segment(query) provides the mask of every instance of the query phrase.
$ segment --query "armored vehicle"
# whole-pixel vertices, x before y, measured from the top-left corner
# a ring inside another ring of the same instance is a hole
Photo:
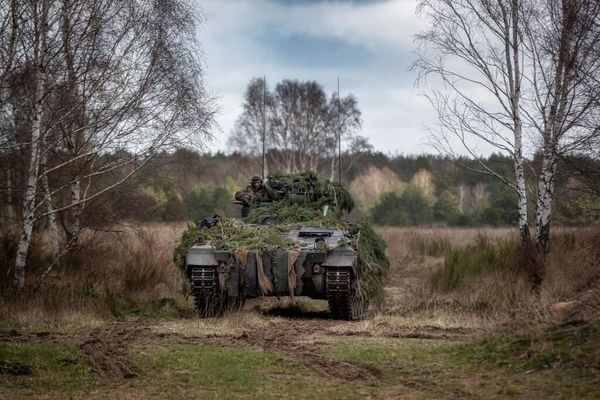
[[[327,188],[318,182],[313,174],[296,176],[287,176],[285,180],[269,178],[268,184],[280,191],[282,200],[255,204],[241,203],[243,219],[229,220],[216,217],[202,220],[198,227],[198,241],[190,247],[185,258],[185,272],[189,280],[199,317],[213,317],[244,304],[244,299],[262,296],[307,296],[314,299],[327,299],[332,318],[350,320],[361,318],[367,311],[368,299],[361,295],[357,281],[361,273],[359,266],[356,237],[350,231],[350,225],[341,221],[342,209],[352,207],[351,199],[345,190],[327,181]],[[247,244],[261,234],[273,241],[267,246]]]

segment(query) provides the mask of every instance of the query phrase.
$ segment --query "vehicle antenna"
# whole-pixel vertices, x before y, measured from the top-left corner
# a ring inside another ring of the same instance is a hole
[[[262,116],[262,176],[263,182],[266,178],[266,116],[265,112],[266,106],[266,75],[263,78],[263,96],[262,101],[263,99]]]
[[[337,101],[338,111],[338,181],[341,185],[341,129],[341,111],[340,88],[339,77],[338,75],[338,80],[337,85],[338,83],[337,91],[338,103]]]

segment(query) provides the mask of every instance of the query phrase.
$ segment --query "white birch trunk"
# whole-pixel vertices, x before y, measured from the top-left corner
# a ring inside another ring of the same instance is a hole
[[[71,193],[72,215],[71,233],[73,242],[77,243],[80,231],[81,225],[81,213],[82,209],[81,198],[81,180],[79,176],[76,176],[73,183],[71,185]]]
[[[522,154],[522,133],[520,125],[515,130],[515,158],[514,162],[515,174],[515,184],[517,192],[518,210],[518,227],[522,244],[525,245],[529,242],[530,236],[528,223],[527,198],[526,184],[524,170],[524,160]]]
[[[514,155],[515,183],[518,199],[518,227],[522,244],[526,246],[530,239],[527,217],[527,198],[525,177],[524,170],[522,124],[520,111],[521,89],[521,72],[519,44],[520,44],[518,31],[519,21],[519,4],[517,0],[513,0],[511,6],[512,30],[512,39],[510,46],[512,50],[512,66],[515,70],[513,75],[509,68],[509,74],[512,78],[511,85],[513,89],[512,94],[512,105],[514,136]]]
[[[35,220],[35,215],[38,173],[39,173],[40,157],[41,121],[43,115],[42,104],[42,96],[41,96],[45,81],[45,72],[41,69],[37,75],[36,90],[35,95],[37,100],[36,101],[33,114],[31,143],[30,150],[30,159],[27,182],[23,200],[23,222],[16,256],[14,276],[15,285],[20,288],[24,287],[25,279],[25,268],[33,227]]]
[[[329,181],[332,182],[334,181],[335,175],[335,161],[336,159],[335,154],[332,158],[330,168],[330,174]]]
[[[8,96],[6,88],[0,88],[0,135],[6,130],[6,135],[9,135],[8,144],[10,146],[14,145],[12,132],[7,131],[11,128],[7,118],[9,118],[5,110],[7,100]],[[12,171],[10,165],[6,170],[6,216],[9,218],[14,218],[16,214],[13,207],[12,200]]]
[[[35,91],[34,96],[35,101],[33,109],[31,135],[30,158],[26,186],[23,198],[23,221],[16,255],[14,275],[14,283],[19,288],[23,288],[25,281],[25,271],[27,258],[35,217],[37,186],[38,176],[40,164],[40,147],[42,136],[43,98],[43,93],[45,86],[46,78],[45,63],[47,47],[47,5],[44,1],[42,5],[39,36],[36,38],[37,44],[36,61],[37,67]]]
[[[550,226],[551,208],[554,190],[556,166],[556,156],[550,147],[544,150],[541,173],[538,179],[537,192],[536,215],[536,243],[545,255],[548,250],[548,245],[550,230]]]

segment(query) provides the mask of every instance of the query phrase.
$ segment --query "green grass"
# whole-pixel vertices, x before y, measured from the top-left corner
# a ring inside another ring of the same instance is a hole
[[[325,348],[326,353],[347,361],[368,363],[383,371],[379,393],[406,393],[417,398],[443,398],[450,393],[456,393],[463,398],[500,398],[595,399],[600,391],[600,379],[597,374],[600,369],[600,329],[597,325],[574,329],[570,327],[558,327],[539,335],[528,335],[496,337],[472,343],[444,341],[375,339],[369,340],[348,339]]]
[[[31,396],[37,398],[59,398],[64,393],[72,393],[94,385],[96,380],[89,372],[89,368],[74,350],[64,346],[52,344],[20,343],[14,343],[0,342],[0,361],[12,363],[18,363],[30,365],[33,369],[31,375],[15,376],[0,373],[0,389],[10,397],[26,398]]]
[[[284,360],[274,354],[247,348],[203,346],[195,346],[176,344],[168,344],[157,349],[141,353],[136,358],[136,363],[143,368],[145,377],[140,382],[149,396],[161,397],[161,393],[171,393],[173,398],[182,398],[199,397],[207,399],[266,398],[287,398],[291,396],[298,399],[339,398],[364,398],[340,382],[332,382],[316,375],[311,371]]]
[[[454,342],[404,339],[400,341],[388,339],[377,339],[366,342],[352,339],[332,346],[326,349],[327,353],[342,360],[373,365],[382,372],[382,379],[380,385],[380,393],[410,394],[411,398],[445,398],[448,393],[454,393],[461,397],[466,397],[469,392],[467,385],[462,381],[462,376],[453,373],[457,365],[452,356],[453,351],[461,344]]]
[[[600,326],[559,326],[539,334],[500,336],[468,343],[461,341],[354,337],[337,337],[328,344],[315,347],[315,351],[346,361],[371,365],[381,372],[373,382],[345,381],[324,376],[279,355],[253,348],[208,346],[167,343],[132,351],[131,359],[140,375],[135,379],[100,378],[89,372],[89,367],[75,349],[55,344],[15,343],[0,342],[0,361],[33,365],[33,375],[15,376],[0,374],[0,398],[14,399],[29,398],[67,398],[88,399],[101,398],[180,399],[196,398],[209,399],[300,399],[393,398],[404,397],[414,399],[451,398],[518,399],[595,399],[600,391]]]
[[[461,348],[457,355],[469,361],[485,363],[497,367],[504,367],[516,372],[533,371],[552,368],[561,368],[591,370],[600,370],[600,326],[596,324],[581,327],[558,326],[540,335],[522,335],[507,337],[496,337],[485,340],[473,346]]]
[[[66,398],[80,399],[103,398],[183,399],[195,398],[210,399],[283,399],[292,396],[297,399],[341,399],[364,398],[367,393],[365,389],[319,376],[313,371],[282,359],[278,355],[249,348],[167,344],[136,352],[132,357],[141,374],[135,379],[111,378],[99,378],[89,372],[89,367],[78,355],[75,349],[53,344],[13,343],[0,342],[0,361],[33,365],[33,374],[28,376],[14,376],[0,373],[0,399],[45,398],[51,399]]]

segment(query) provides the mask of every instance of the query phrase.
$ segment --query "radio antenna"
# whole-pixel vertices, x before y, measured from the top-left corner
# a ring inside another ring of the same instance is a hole
[[[338,100],[337,104],[338,112],[338,181],[341,185],[341,129],[341,111],[340,88],[339,77],[338,75],[337,88],[337,96]]]
[[[266,75],[263,78],[263,94],[262,98],[263,102],[262,109],[262,174],[263,182],[266,178],[266,116],[265,112],[266,106]]]

